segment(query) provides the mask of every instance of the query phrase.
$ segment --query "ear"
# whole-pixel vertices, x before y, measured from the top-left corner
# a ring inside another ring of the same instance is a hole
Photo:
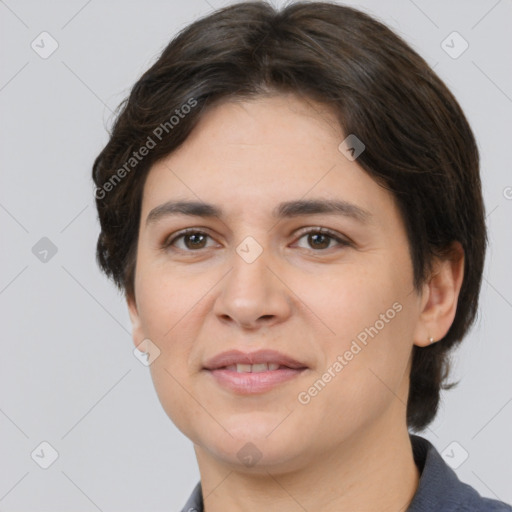
[[[132,334],[133,342],[136,348],[145,338],[142,328],[136,300],[134,296],[127,296],[126,298],[128,310],[132,325]]]
[[[427,282],[423,285],[420,316],[414,335],[414,344],[418,346],[427,346],[431,344],[430,337],[436,342],[445,336],[450,328],[455,317],[459,295],[463,280],[464,272],[464,251],[461,244],[455,240],[451,246],[448,256],[442,259],[436,258],[433,265],[432,273]]]

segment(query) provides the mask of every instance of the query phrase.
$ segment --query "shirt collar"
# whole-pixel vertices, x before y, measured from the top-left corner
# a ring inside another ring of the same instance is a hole
[[[419,484],[415,494],[406,512],[429,512],[433,511],[454,512],[464,503],[469,504],[481,498],[474,488],[460,481],[453,469],[449,467],[437,450],[428,440],[416,435],[410,434],[414,460],[421,473]],[[477,510],[470,508],[466,510]]]
[[[181,512],[204,512],[203,503],[203,498],[202,493],[201,482],[198,482],[189,498],[186,503],[184,507],[182,508]]]

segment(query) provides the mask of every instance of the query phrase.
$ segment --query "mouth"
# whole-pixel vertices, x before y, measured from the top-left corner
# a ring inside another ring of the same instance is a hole
[[[260,373],[269,371],[273,371],[285,369],[290,369],[290,367],[276,363],[269,363],[247,364],[238,363],[227,366],[222,367],[216,369],[223,370],[234,371],[238,373]]]
[[[221,353],[208,361],[203,368],[212,376],[216,384],[237,394],[257,394],[269,391],[278,385],[289,381],[297,377],[309,368],[306,365],[288,356],[272,350],[265,350],[249,353],[234,350],[227,352]]]

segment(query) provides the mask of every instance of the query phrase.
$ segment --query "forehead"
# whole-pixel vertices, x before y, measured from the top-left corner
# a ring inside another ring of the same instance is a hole
[[[143,213],[147,216],[150,210],[171,200],[186,199],[218,205],[227,214],[240,215],[249,210],[254,215],[264,211],[269,215],[275,215],[276,205],[286,201],[317,199],[344,200],[370,212],[383,211],[393,200],[390,193],[378,185],[357,163],[346,158],[338,148],[345,136],[334,115],[326,106],[291,95],[284,94],[247,100],[224,101],[210,107],[203,113],[199,122],[182,146],[153,166],[149,173],[144,190]]]
[[[342,140],[343,132],[332,108],[308,98],[289,93],[273,93],[248,99],[238,98],[221,100],[209,106],[203,113],[199,123],[187,141],[190,145],[197,139],[208,138],[212,146],[217,143],[247,146],[273,147],[294,145],[297,151],[299,143],[308,139],[309,143],[304,149],[315,144],[324,144],[334,141]]]

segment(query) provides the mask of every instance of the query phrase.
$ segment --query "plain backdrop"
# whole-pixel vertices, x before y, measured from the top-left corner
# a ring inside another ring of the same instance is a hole
[[[0,374],[0,511],[51,512],[77,511],[179,511],[200,477],[191,442],[176,429],[161,408],[147,368],[134,357],[128,313],[122,297],[99,271],[94,260],[98,228],[90,173],[93,160],[108,139],[106,129],[118,104],[179,29],[229,2],[222,0],[152,1],[90,0],[52,1],[0,0],[0,141],[0,206],[1,246],[0,299],[2,352]],[[423,433],[456,469],[457,475],[484,495],[512,503],[511,470],[512,378],[511,374],[512,258],[512,178],[510,164],[512,106],[511,31],[512,7],[510,0],[448,1],[370,0],[344,2],[375,15],[407,40],[424,57],[454,93],[467,116],[478,141],[490,239],[477,323],[455,356],[452,377],[461,384],[443,395],[442,407],[434,423]]]

